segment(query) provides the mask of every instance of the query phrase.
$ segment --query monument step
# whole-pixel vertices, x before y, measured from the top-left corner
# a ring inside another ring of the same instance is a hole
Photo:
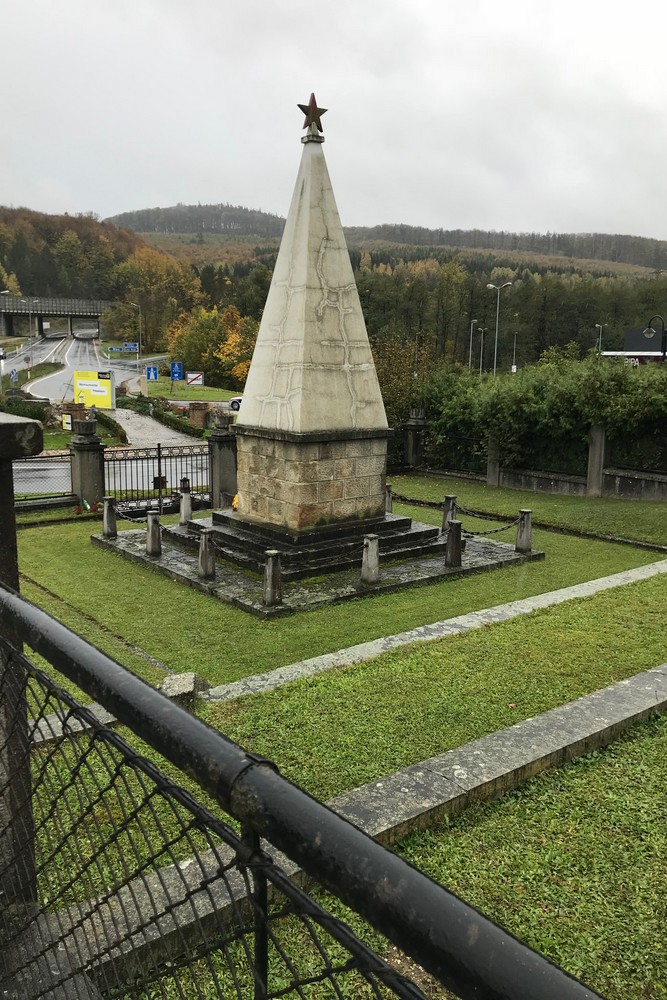
[[[345,536],[322,538],[315,538],[312,532],[306,536],[309,540],[299,545],[268,537],[265,531],[255,532],[246,523],[228,519],[224,524],[214,518],[192,521],[185,528],[181,526],[165,527],[164,536],[177,545],[192,551],[198,549],[201,527],[213,528],[212,535],[218,556],[257,573],[263,572],[266,549],[275,548],[280,552],[282,573],[285,579],[300,579],[351,568],[361,565],[364,535],[370,533],[362,527],[349,525]],[[379,558],[382,563],[444,553],[445,540],[436,527],[415,522],[408,518],[399,518],[387,515],[388,521],[379,525]]]

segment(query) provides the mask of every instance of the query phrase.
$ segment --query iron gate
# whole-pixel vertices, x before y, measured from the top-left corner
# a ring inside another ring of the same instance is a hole
[[[121,513],[142,515],[148,509],[156,509],[161,513],[178,509],[179,491],[183,480],[187,480],[192,494],[193,508],[210,506],[210,465],[208,445],[163,446],[158,443],[155,447],[107,449],[104,454],[106,495],[115,496],[120,508]]]

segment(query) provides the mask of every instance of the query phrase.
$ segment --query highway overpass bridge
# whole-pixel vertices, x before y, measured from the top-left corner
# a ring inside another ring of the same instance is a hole
[[[14,321],[16,316],[27,317],[29,330],[32,335],[33,323],[35,317],[38,335],[44,337],[44,320],[53,317],[67,317],[70,336],[73,332],[73,320],[83,318],[95,320],[99,332],[99,316],[112,305],[112,301],[26,296],[13,296],[5,292],[0,292],[0,336],[14,336]]]

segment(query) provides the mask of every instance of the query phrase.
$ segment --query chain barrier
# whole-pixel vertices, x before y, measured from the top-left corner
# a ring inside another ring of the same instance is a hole
[[[488,535],[500,533],[508,530],[518,525],[521,520],[520,516],[513,521],[506,525],[497,528],[477,531],[465,530],[462,533],[464,537],[468,537]]]
[[[516,518],[507,524],[497,528],[476,531],[470,530],[462,530],[462,537],[469,537],[489,535],[500,533],[517,526],[521,520],[521,514]],[[427,507],[440,510],[444,510],[445,506],[444,502],[429,501],[406,497],[396,493],[391,493],[394,500],[414,506]],[[488,519],[488,515],[472,511],[456,503],[455,506],[455,513],[480,519]]]
[[[425,507],[436,509],[443,510],[445,506],[443,502],[436,502],[411,498],[392,492],[392,499],[404,503],[414,506]]]

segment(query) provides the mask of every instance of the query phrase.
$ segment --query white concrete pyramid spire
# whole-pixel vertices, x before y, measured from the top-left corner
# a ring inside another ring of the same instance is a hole
[[[302,159],[244,393],[238,426],[299,434],[332,431],[386,430],[387,422],[354,277],[336,204],[316,124],[310,124],[304,143]]]

